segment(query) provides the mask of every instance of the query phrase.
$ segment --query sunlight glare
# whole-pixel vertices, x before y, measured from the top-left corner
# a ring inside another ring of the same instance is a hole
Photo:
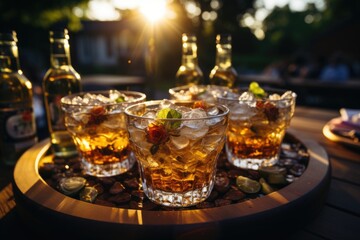
[[[139,7],[140,12],[149,20],[154,23],[155,22],[156,22],[163,18],[166,14],[167,9],[166,6],[166,0],[154,0],[150,1],[143,1],[141,5]]]
[[[119,20],[121,17],[120,13],[116,10],[110,2],[103,1],[91,0],[88,4],[88,8],[89,8],[86,14],[90,19],[103,21],[112,20]]]

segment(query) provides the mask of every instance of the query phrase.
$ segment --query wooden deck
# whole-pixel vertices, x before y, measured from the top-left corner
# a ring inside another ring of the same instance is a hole
[[[344,239],[358,239],[360,235],[360,148],[350,147],[328,140],[322,133],[323,126],[331,119],[340,116],[337,110],[328,110],[305,107],[297,107],[296,113],[291,125],[291,130],[294,130],[298,136],[302,136],[313,139],[325,149],[328,155],[331,166],[331,181],[329,190],[326,196],[325,204],[316,209],[314,215],[306,219],[300,230],[289,233],[286,238],[291,240],[304,239],[314,240],[325,239],[343,240]],[[0,232],[2,236],[8,236],[14,238],[34,238],[33,231],[20,219],[18,208],[13,197],[13,190],[11,185],[13,168],[11,168],[0,165]],[[263,228],[259,225],[259,232]],[[176,239],[185,239],[183,238],[175,238]],[[294,215],[294,219],[298,216]]]

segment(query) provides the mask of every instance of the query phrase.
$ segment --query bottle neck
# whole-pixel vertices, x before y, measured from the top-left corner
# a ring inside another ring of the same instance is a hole
[[[188,68],[195,69],[198,65],[197,51],[197,47],[196,43],[192,42],[183,42],[182,49],[182,65],[187,67]]]
[[[17,45],[15,41],[1,41],[0,39],[0,66],[1,72],[16,72],[20,70],[19,60],[18,53],[18,49]]]
[[[216,55],[216,65],[220,68],[224,69],[231,68],[232,66],[232,61],[231,56],[232,58],[232,51],[230,42],[225,44],[217,44],[216,47],[217,50]]]
[[[64,38],[50,38],[50,43],[51,47],[50,52],[50,56],[51,66],[54,68],[58,68],[62,66],[69,66],[71,65],[70,56],[70,48],[68,40]]]

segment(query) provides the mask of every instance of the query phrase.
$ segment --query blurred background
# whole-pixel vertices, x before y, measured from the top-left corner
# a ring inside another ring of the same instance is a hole
[[[42,105],[42,79],[50,64],[49,30],[63,28],[67,28],[70,33],[70,41],[72,65],[82,75],[84,90],[108,88],[139,90],[143,91],[148,95],[148,99],[168,97],[168,88],[175,86],[175,75],[181,63],[181,33],[190,32],[197,35],[199,65],[205,75],[204,84],[208,83],[208,76],[215,63],[215,36],[219,33],[230,33],[232,37],[232,57],[233,65],[239,75],[237,86],[247,86],[250,81],[258,81],[262,86],[285,87],[297,92],[299,105],[336,109],[341,107],[356,108],[360,107],[358,94],[360,90],[360,1],[356,0],[62,0],[52,1],[2,0],[0,4],[0,17],[2,30],[15,30],[17,34],[21,68],[34,86],[38,126],[41,130],[45,125],[44,109]]]

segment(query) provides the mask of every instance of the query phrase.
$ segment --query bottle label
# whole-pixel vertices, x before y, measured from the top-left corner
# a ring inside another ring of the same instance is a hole
[[[32,108],[28,108],[26,109],[1,109],[0,112],[1,134],[1,138],[4,139],[4,143],[8,145],[14,145],[15,151],[19,151],[24,149],[36,143],[37,139],[36,134],[36,125],[34,113]]]
[[[52,131],[57,131],[66,130],[65,125],[65,117],[64,113],[61,108],[61,97],[62,99],[63,95],[53,95],[48,97],[49,105],[49,112],[50,116],[51,126]]]
[[[6,122],[6,126],[7,134],[13,139],[21,139],[26,138],[32,136],[36,133],[35,129],[35,125],[34,116],[33,112],[29,110],[24,110],[26,111],[21,111],[11,116],[9,116]]]

